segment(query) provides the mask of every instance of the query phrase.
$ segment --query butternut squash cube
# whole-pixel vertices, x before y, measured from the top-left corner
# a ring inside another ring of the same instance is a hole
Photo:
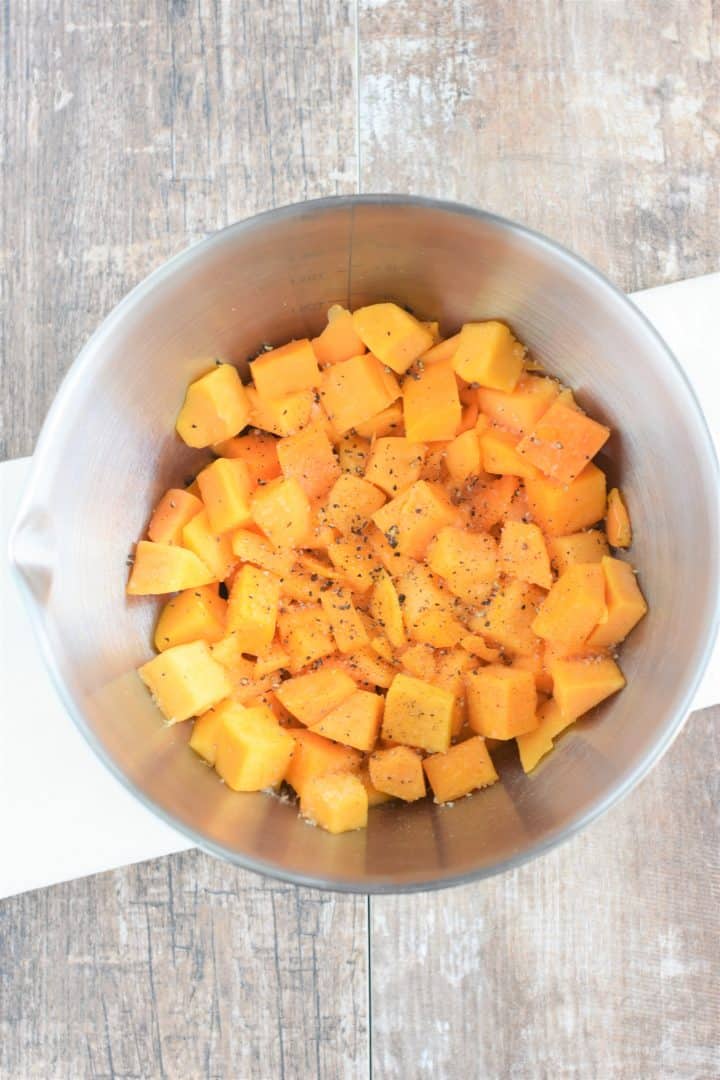
[[[205,375],[190,384],[176,422],[177,432],[186,444],[194,448],[203,448],[235,435],[247,424],[250,413],[250,404],[246,390],[235,367],[229,364],[221,364]]]
[[[369,589],[373,582],[373,576],[378,568],[378,561],[365,537],[357,536],[352,539],[335,541],[328,546],[328,556],[335,567],[341,574],[346,584],[355,591],[363,593]]]
[[[182,543],[182,529],[193,517],[203,509],[203,502],[185,489],[168,489],[155,508],[148,526],[148,537],[151,542],[178,545]]]
[[[251,523],[250,504],[251,482],[248,467],[242,459],[219,458],[200,472],[197,479],[212,531],[218,535]]]
[[[577,477],[610,437],[610,429],[587,416],[577,409],[570,408],[565,404],[556,400],[518,444],[517,453],[529,461],[557,483],[569,484]]]
[[[561,713],[556,701],[549,699],[537,711],[538,725],[535,730],[517,737],[517,742],[521,763],[525,773],[529,773],[537,764],[553,747],[554,739],[563,731],[574,722],[573,718],[568,718]]]
[[[215,580],[224,581],[231,573],[237,563],[237,559],[233,552],[230,535],[217,533],[212,527],[207,510],[204,509],[187,523],[182,532],[183,546],[195,555],[210,568]]]
[[[373,516],[372,520],[383,533],[392,547],[397,549],[403,554],[418,560],[422,559],[433,536],[443,527],[458,522],[459,514],[440,487],[420,479],[411,485],[407,490],[381,507]]]
[[[601,530],[591,529],[583,532],[573,533],[568,535],[548,538],[547,546],[551,561],[558,574],[562,575],[569,566],[576,563],[589,563],[600,562],[604,555],[609,555],[608,543],[605,535]]]
[[[373,484],[359,476],[344,472],[334,483],[327,497],[324,513],[326,523],[344,535],[360,532],[373,515],[385,502],[385,495]]]
[[[215,764],[217,745],[223,715],[222,708],[224,702],[218,706],[213,707],[194,720],[189,744],[190,748],[205,760],[211,767]]]
[[[424,443],[415,443],[404,437],[383,437],[376,440],[371,450],[366,469],[365,478],[392,498],[402,492],[420,478],[427,450]]]
[[[460,339],[460,334],[458,333],[449,338],[439,341],[431,348],[421,356],[425,364],[452,360],[457,349]]]
[[[429,682],[433,682],[435,675],[436,651],[431,646],[421,643],[413,643],[403,650],[399,658],[404,671],[417,678]]]
[[[605,586],[605,610],[598,623],[587,640],[588,647],[600,649],[615,645],[624,639],[647,612],[647,604],[638,586],[634,570],[630,565],[617,559],[607,556],[602,558],[601,565]]]
[[[364,476],[365,470],[371,447],[370,440],[354,433],[347,433],[337,440],[336,447],[339,462],[342,472],[360,477]]]
[[[630,548],[632,541],[632,529],[630,519],[624,499],[618,488],[612,488],[608,495],[606,517],[606,530],[609,543],[616,548]]]
[[[472,426],[455,437],[447,446],[445,460],[446,467],[452,480],[459,484],[465,483],[472,476],[478,476],[483,470],[482,457],[478,431]]]
[[[404,419],[402,405],[399,401],[384,409],[369,420],[356,426],[357,435],[370,439],[391,436],[402,436],[404,429]]]
[[[517,448],[519,444],[517,436],[512,433],[495,428],[489,428],[480,434],[480,445],[484,471],[492,474],[509,475],[526,479],[531,479],[541,475],[537,467],[520,455]]]
[[[464,636],[460,642],[461,647],[473,656],[477,657],[488,663],[495,663],[501,656],[501,649],[493,648],[487,644],[482,636],[475,634]]]
[[[227,623],[228,631],[235,633],[242,646],[242,652],[261,657],[269,648],[275,635],[280,591],[280,581],[268,572],[248,563],[244,565],[234,579],[230,592],[227,610]]]
[[[377,576],[372,591],[370,602],[370,609],[372,616],[376,623],[383,631],[392,647],[398,649],[403,648],[407,642],[403,621],[402,611],[397,592],[390,575],[383,569]]]
[[[467,500],[465,511],[470,529],[485,532],[504,520],[507,514],[520,483],[519,477],[510,475],[503,475],[496,478],[482,478],[480,483],[474,487]]]
[[[452,801],[468,794],[473,790],[489,786],[498,780],[498,775],[488,752],[485,740],[482,736],[475,736],[450,748],[446,753],[432,755],[424,760],[423,765],[426,775],[434,794],[434,801],[439,804]]]
[[[507,740],[534,729],[537,725],[536,713],[537,695],[533,675],[528,671],[496,665],[490,665],[466,676],[469,724],[473,731],[488,738]]]
[[[428,564],[433,571],[445,580],[449,589],[458,597],[469,603],[481,603],[489,594],[497,575],[497,545],[493,537],[484,533],[471,533],[455,526],[446,526],[439,531],[429,546],[426,558]]]
[[[306,784],[300,799],[300,812],[306,819],[333,834],[338,834],[367,827],[368,805],[368,795],[365,787],[358,777],[348,772],[342,773],[338,772],[317,777]]]
[[[208,585],[182,591],[166,603],[159,617],[154,636],[155,647],[160,652],[177,645],[199,640],[203,640],[209,643],[219,641],[225,634],[226,602],[219,596],[217,585]]]
[[[570,660],[555,660],[551,665],[550,670],[554,686],[554,697],[562,714],[576,719],[612,694],[623,688],[626,681],[615,661],[610,658],[589,658]]]
[[[136,546],[133,565],[126,591],[130,595],[153,595],[179,591],[185,589],[203,586],[217,580],[211,569],[193,553],[173,544],[156,543],[149,541],[140,541]]]
[[[308,339],[292,341],[285,345],[263,353],[250,364],[251,373],[254,384],[262,400],[272,400],[301,391],[311,390],[319,384],[320,373],[313,347]]]
[[[431,753],[446,751],[450,745],[454,699],[452,694],[441,688],[403,673],[398,673],[387,691],[382,729],[383,738],[426,750]],[[383,785],[378,785],[373,777],[373,782],[384,791]]]
[[[232,534],[231,543],[233,553],[244,563],[251,563],[282,578],[290,573],[295,560],[295,552],[286,548],[277,548],[264,536],[248,529],[239,529]]]
[[[546,640],[558,643],[568,649],[581,646],[605,614],[605,583],[601,564],[572,564],[552,587],[542,603],[532,624],[534,633]]]
[[[331,655],[336,650],[328,620],[319,604],[302,606],[292,605],[279,615],[278,622],[280,638],[289,656],[289,670],[295,674],[316,661]]]
[[[314,394],[312,390],[302,390],[272,398],[262,398],[254,387],[247,387],[247,396],[250,406],[249,422],[253,427],[278,436],[287,436],[297,433],[305,427],[310,419],[314,402]]]
[[[232,688],[223,666],[213,658],[205,641],[197,641],[170,648],[143,665],[138,670],[140,677],[148,687],[156,704],[170,724],[183,721],[192,716],[203,713],[229,695]]]
[[[328,667],[283,681],[277,689],[276,694],[283,706],[297,719],[309,727],[319,723],[325,715],[339,706],[355,692],[356,686],[352,678],[342,670]]]
[[[342,663],[343,667],[357,682],[366,684],[366,688],[380,687],[385,688],[390,686],[395,675],[396,670],[393,665],[385,661],[370,648],[359,649],[343,658]]]
[[[327,434],[318,425],[309,425],[299,433],[281,438],[277,444],[277,452],[282,471],[286,479],[295,479],[299,484],[310,500],[320,498],[326,494],[340,474],[340,467]]]
[[[576,479],[566,485],[558,484],[542,476],[526,480],[525,485],[530,511],[534,520],[548,536],[560,536],[576,532],[593,525],[604,517],[606,502],[606,474],[590,462]]]
[[[402,607],[404,623],[409,636],[418,642],[431,645],[438,649],[455,646],[466,631],[455,615],[455,600],[438,578],[434,578],[425,565],[417,565],[398,579],[399,597],[403,595]]]
[[[376,742],[383,714],[384,699],[381,695],[359,689],[323,717],[313,728],[318,734],[361,751],[368,752],[372,750]]]
[[[457,433],[461,420],[462,412],[457,383],[451,362],[423,365],[418,371],[409,373],[403,384],[403,410],[406,437],[412,442],[428,442],[453,439]]]
[[[280,476],[281,470],[277,452],[277,441],[271,434],[259,431],[228,439],[214,445],[213,450],[218,456],[245,461],[252,487],[256,487],[261,482],[266,482]]]
[[[392,800],[392,796],[375,788],[371,781],[368,768],[364,768],[357,774],[358,778],[362,783],[366,790],[368,798],[368,807],[371,808],[382,804]]]
[[[501,567],[505,574],[547,589],[551,588],[553,580],[547,547],[541,531],[536,525],[522,522],[508,521],[504,525],[500,540],[499,555]]]
[[[490,321],[464,324],[460,332],[458,345],[453,356],[453,366],[458,375],[469,383],[477,383],[481,386],[512,393],[521,375],[524,361],[525,349],[514,337],[506,325],[494,320]]]
[[[376,357],[368,353],[334,365],[323,372],[320,384],[320,395],[323,406],[337,434],[341,435],[372,418],[392,404],[400,396],[400,389],[394,376],[386,371]]]
[[[353,322],[356,331],[367,347],[381,362],[399,374],[403,374],[415,360],[433,346],[433,337],[430,331],[411,314],[392,302],[369,305],[353,312]]]
[[[257,490],[251,499],[251,513],[254,521],[277,549],[301,546],[310,533],[312,525],[312,509],[309,499],[296,478],[278,479]]]
[[[215,769],[229,787],[236,791],[258,791],[275,787],[284,779],[294,753],[295,743],[292,735],[278,724],[270,710],[263,706],[249,708],[233,703],[227,703],[223,708],[217,739]]]
[[[377,750],[370,756],[368,763],[370,781],[375,789],[388,795],[409,802],[423,798],[426,792],[421,754],[407,746],[397,746],[392,748]]]
[[[483,414],[495,424],[520,436],[531,430],[557,397],[559,392],[559,385],[554,379],[531,374],[523,374],[519,380],[514,390],[510,393],[482,387],[477,391],[478,404]]]
[[[546,593],[538,587],[512,578],[503,584],[470,620],[470,629],[492,643],[501,646],[508,655],[532,654],[540,641],[531,627],[539,607]]]
[[[362,756],[358,751],[327,739],[313,731],[302,729],[291,729],[290,733],[295,742],[295,750],[285,777],[286,781],[301,798],[309,783],[317,777],[338,773],[356,772],[361,766]]]
[[[332,305],[328,312],[328,323],[318,337],[312,339],[312,346],[318,361],[324,366],[345,361],[366,351],[364,343],[357,333],[351,313],[340,305]]]
[[[274,640],[263,654],[258,656],[256,660],[253,675],[253,680],[258,681],[263,680],[267,675],[271,675],[286,668],[289,662],[289,656],[278,640]]]
[[[369,637],[354,605],[351,595],[348,590],[341,587],[335,587],[322,592],[320,598],[321,604],[329,623],[338,650],[343,653],[351,653],[369,644]]]

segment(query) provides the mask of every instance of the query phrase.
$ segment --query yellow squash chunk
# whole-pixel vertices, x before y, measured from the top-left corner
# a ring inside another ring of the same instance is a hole
[[[349,433],[342,436],[336,443],[336,450],[342,473],[360,477],[364,476],[365,470],[371,447],[370,440],[354,433]]]
[[[360,532],[374,514],[385,502],[385,495],[373,484],[357,475],[343,473],[336,481],[328,494],[324,511],[324,517],[327,524],[344,535]]]
[[[286,782],[291,785],[297,794],[301,797],[309,783],[317,777],[340,772],[357,772],[362,762],[362,755],[356,750],[331,741],[312,731],[301,729],[292,729],[291,733],[295,743],[295,750],[285,777]]]
[[[549,589],[552,584],[552,575],[547,547],[541,531],[536,525],[522,522],[506,521],[502,531],[499,550],[500,565],[504,573],[512,577]]]
[[[410,802],[423,798],[426,792],[421,754],[407,746],[397,746],[392,748],[377,750],[369,757],[368,766],[370,780],[374,788],[390,796]]]
[[[459,517],[457,509],[452,505],[441,488],[424,480],[418,480],[404,492],[387,503],[374,514],[372,520],[383,533],[391,546],[403,554],[419,560],[423,558],[427,547],[434,535],[444,526],[456,523]]]
[[[267,572],[249,563],[244,565],[235,577],[230,592],[227,611],[227,627],[229,632],[235,633],[242,646],[242,651],[257,657],[268,651],[275,634],[280,593],[280,580]]]
[[[423,324],[412,315],[394,303],[378,303],[358,309],[352,314],[355,330],[368,348],[380,362],[399,374],[403,374],[414,361],[433,346],[433,335]]]
[[[365,352],[365,346],[355,329],[353,318],[351,313],[340,305],[332,305],[328,312],[328,321],[327,325],[317,338],[312,339],[312,346],[318,361],[324,366],[341,362],[352,358]]]
[[[159,617],[154,636],[155,647],[160,652],[177,645],[199,640],[211,643],[219,641],[225,634],[226,601],[219,596],[217,585],[208,585],[182,591],[166,603]]]
[[[368,793],[361,780],[350,772],[333,773],[317,777],[306,784],[300,799],[300,812],[306,819],[333,834],[338,834],[367,827],[368,812]]]
[[[248,467],[242,459],[219,458],[199,473],[197,479],[211,528],[214,533],[220,534],[249,524],[251,520],[250,507],[251,482]]]
[[[325,496],[340,474],[340,467],[327,434],[318,425],[310,425],[299,433],[280,439],[277,444],[277,452],[282,471],[286,479],[296,479],[310,500]]]
[[[235,367],[228,364],[221,364],[205,375],[190,384],[187,390],[184,403],[177,418],[176,427],[178,433],[188,446],[202,448],[236,435],[247,423],[250,415],[250,404],[246,390]]]
[[[454,701],[453,695],[446,690],[400,672],[395,677],[387,693],[382,728],[383,738],[432,752],[446,752],[450,744]]]
[[[470,476],[477,476],[483,471],[482,458],[478,431],[472,426],[455,437],[447,446],[445,458],[446,467],[451,479],[460,484],[464,483]]]
[[[148,536],[150,541],[167,544],[182,544],[182,530],[186,523],[203,509],[202,501],[185,489],[169,489],[163,496],[155,508],[148,526]]]
[[[402,405],[399,401],[384,409],[369,420],[356,426],[357,435],[370,439],[391,436],[402,436],[404,429],[404,421]]]
[[[132,569],[127,588],[128,595],[153,595],[173,592],[209,584],[217,579],[210,568],[193,553],[173,544],[155,543],[148,541],[140,541],[136,547]]]
[[[517,447],[517,452],[556,482],[564,484],[571,483],[605,444],[610,435],[610,429],[587,416],[578,410],[556,400],[537,422],[532,431],[527,433]]]
[[[453,366],[458,375],[469,383],[476,383],[483,387],[509,392],[514,390],[522,372],[525,349],[514,337],[506,325],[495,320],[477,323],[466,323],[461,329],[457,348],[453,356]]]
[[[188,522],[182,532],[182,542],[184,547],[194,554],[210,568],[216,580],[225,580],[231,573],[238,560],[232,550],[230,535],[217,533],[211,526],[207,510],[203,510]]]
[[[424,565],[416,565],[398,579],[398,594],[403,597],[402,606],[404,623],[408,634],[413,640],[439,648],[451,647],[457,644],[466,631],[456,617],[454,599],[439,579],[434,577]]]
[[[251,501],[251,512],[254,521],[277,549],[301,546],[308,537],[312,527],[312,509],[309,499],[296,478],[275,480],[255,492]]]
[[[302,391],[313,390],[320,382],[320,373],[313,348],[309,340],[304,339],[289,342],[285,345],[262,354],[250,364],[250,368],[254,384],[261,399],[271,400]]]
[[[418,480],[421,474],[427,450],[423,443],[415,443],[404,437],[383,437],[376,440],[372,448],[365,472],[365,478],[393,498]]]
[[[530,462],[519,454],[517,448],[519,444],[517,436],[512,433],[495,428],[487,428],[480,436],[480,445],[484,471],[493,474],[510,475],[527,479],[533,479],[540,475],[539,470]]]
[[[488,738],[506,740],[534,729],[537,725],[536,713],[537,695],[533,675],[528,671],[496,665],[490,665],[466,676],[469,724],[473,731]]]
[[[368,421],[393,403],[400,396],[400,389],[394,376],[386,370],[376,357],[369,353],[334,365],[323,372],[320,384],[320,392],[322,404],[337,434],[342,435],[358,425]]]
[[[288,436],[296,433],[306,426],[310,419],[314,402],[314,394],[312,390],[303,390],[273,398],[262,398],[254,387],[247,387],[247,395],[250,406],[249,422],[253,427],[278,436]]]
[[[530,510],[533,519],[548,536],[561,536],[579,531],[595,524],[604,517],[606,502],[606,478],[604,472],[590,462],[575,480],[566,485],[558,484],[544,477],[526,480],[525,486]]]
[[[283,706],[297,719],[307,726],[312,726],[320,722],[324,716],[347,700],[356,691],[356,685],[352,678],[343,671],[336,668],[321,668],[317,671],[284,680],[277,689],[276,694]]]
[[[403,411],[406,437],[412,442],[428,442],[453,439],[458,432],[461,420],[462,411],[455,374],[450,362],[423,365],[417,372],[410,372],[403,383]]]
[[[234,703],[228,703],[223,708],[217,739],[215,769],[229,787],[236,791],[258,791],[275,787],[284,779],[295,750],[295,743],[292,735],[278,724],[270,710],[262,706],[248,708]]]
[[[598,704],[606,698],[624,687],[625,679],[615,661],[609,658],[585,658],[572,660],[556,660],[551,664],[550,672],[553,679],[554,697],[562,714],[574,720]]]
[[[535,767],[539,760],[553,748],[553,740],[574,721],[561,713],[556,701],[550,699],[540,706],[537,713],[538,725],[535,730],[517,737],[517,743],[521,762],[524,772],[528,773]]]
[[[577,563],[587,563],[600,562],[603,557],[609,554],[608,542],[605,535],[601,530],[592,529],[582,532],[574,533],[564,536],[550,537],[546,543],[552,564],[560,576],[571,565]]]
[[[329,623],[338,650],[343,653],[351,653],[369,644],[368,635],[355,607],[351,595],[348,590],[341,587],[333,587],[322,592],[320,598],[321,604]]]
[[[383,713],[384,699],[381,695],[363,690],[356,690],[352,695],[325,715],[321,721],[312,727],[314,731],[332,740],[365,752],[371,752],[377,739]]]
[[[606,517],[606,530],[609,543],[615,548],[627,548],[631,546],[632,540],[632,531],[630,519],[626,505],[618,488],[612,488],[608,495]]]
[[[259,482],[266,482],[279,476],[281,471],[277,453],[277,441],[271,434],[259,431],[228,439],[214,445],[213,450],[218,456],[245,461],[252,487],[257,486]]]
[[[151,692],[154,701],[169,723],[176,723],[205,712],[230,694],[232,688],[223,666],[214,659],[206,642],[197,641],[170,648],[140,667],[138,673]]]
[[[498,780],[498,775],[488,752],[484,737],[475,736],[451,747],[445,754],[436,754],[426,758],[423,764],[426,775],[434,794],[434,802],[439,803],[449,802],[462,797],[479,788],[487,787]]]
[[[406,638],[401,607],[397,591],[389,574],[384,570],[377,575],[372,591],[370,602],[370,610],[374,620],[384,633],[393,648],[400,649],[406,645]]]
[[[503,584],[470,621],[471,630],[499,646],[509,655],[528,654],[534,652],[539,640],[532,627],[539,606],[546,594],[538,587],[512,578]]]
[[[525,373],[520,379],[515,389],[510,393],[481,387],[477,392],[478,403],[481,411],[491,422],[520,436],[531,430],[557,397],[560,385],[553,379]]]
[[[331,655],[336,650],[328,620],[319,604],[317,605],[291,606],[279,615],[278,622],[280,638],[289,656],[289,671],[296,673],[319,660]]]
[[[605,584],[602,565],[597,563],[583,564],[578,563],[570,566],[552,587],[542,603],[532,624],[532,629],[539,637],[561,645],[568,649],[581,646],[605,614]]]
[[[622,642],[647,611],[647,605],[639,588],[633,568],[628,564],[617,559],[606,556],[600,561],[605,583],[605,611],[598,624],[587,640],[588,647],[602,649]]]
[[[211,766],[215,765],[218,737],[223,716],[222,703],[218,706],[211,708],[194,720],[189,744],[190,748],[205,760]]]
[[[233,553],[244,563],[251,563],[276,575],[281,578],[289,574],[295,560],[295,552],[286,548],[275,548],[273,544],[261,534],[247,529],[239,529],[232,534],[231,543]]]
[[[432,570],[445,580],[449,589],[458,597],[470,603],[481,603],[489,594],[497,575],[497,545],[494,538],[484,533],[471,533],[455,526],[448,526],[439,530],[427,550],[427,563]]]

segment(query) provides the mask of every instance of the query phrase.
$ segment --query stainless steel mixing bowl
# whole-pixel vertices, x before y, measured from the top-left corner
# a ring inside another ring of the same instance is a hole
[[[42,649],[72,718],[102,760],[138,798],[204,848],[239,865],[300,883],[366,892],[442,886],[510,868],[572,835],[626,793],[663,753],[680,728],[709,654],[716,619],[718,590],[717,471],[711,442],[695,398],[667,347],[631,303],[595,270],[546,239],[507,221],[460,205],[403,197],[334,198],[280,209],[234,225],[170,261],[136,288],[105,321],[73,365],[42,429],[29,490],[13,534],[13,558],[30,599]],[[507,321],[548,367],[577,390],[580,401],[614,429],[604,462],[626,491],[636,531],[632,554],[651,609],[622,652],[628,689],[572,729],[535,775],[524,777],[511,746],[498,756],[502,782],[452,807],[386,805],[373,811],[368,830],[336,837],[302,823],[294,807],[264,795],[233,795],[187,747],[189,723],[166,729],[133,669],[147,657],[156,604],[125,598],[126,560],[160,492],[197,470],[203,457],[180,444],[172,428],[188,382],[219,356],[243,369],[259,343],[315,334],[331,301],[354,307],[387,297],[453,329],[464,320],[497,317]]]

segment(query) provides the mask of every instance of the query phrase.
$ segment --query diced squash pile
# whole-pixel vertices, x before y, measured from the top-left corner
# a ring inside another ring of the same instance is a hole
[[[579,408],[570,391],[527,360],[525,348],[502,321],[473,321],[442,341],[437,326],[388,301],[350,312],[334,304],[319,336],[265,349],[251,363],[247,385],[232,365],[220,362],[190,385],[176,423],[186,445],[215,453],[189,488],[172,488],[160,498],[135,552],[127,591],[131,596],[166,595],[153,635],[157,655],[138,670],[168,724],[194,719],[189,745],[233,791],[293,789],[305,818],[334,834],[366,827],[369,809],[390,800],[451,802],[499,780],[486,740],[515,741],[524,771],[530,772],[568,726],[625,684],[614,651],[648,610],[632,567],[611,552],[631,545],[632,531],[626,501],[593,460],[611,433]]]

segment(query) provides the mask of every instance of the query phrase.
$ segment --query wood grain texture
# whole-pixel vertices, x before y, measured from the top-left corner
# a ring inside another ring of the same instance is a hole
[[[720,238],[718,3],[662,0],[475,3],[470,0],[192,0],[161,3],[66,0],[15,0],[0,6],[0,454],[29,453],[59,380],[87,335],[128,289],[165,258],[226,223],[279,202],[354,190],[359,169],[361,189],[410,191],[468,200],[524,221],[578,250],[630,290],[716,269]],[[665,1077],[709,1080],[720,1074],[717,971],[719,842],[717,773],[719,709],[696,715],[653,775],[625,803],[565,847],[510,875],[450,892],[372,900],[349,898],[298,890],[236,871],[195,852],[13,898],[0,904],[0,1075],[12,1079],[94,1077],[333,1077],[451,1077],[605,1080]],[[372,1020],[368,1013],[367,931],[371,939]]]

